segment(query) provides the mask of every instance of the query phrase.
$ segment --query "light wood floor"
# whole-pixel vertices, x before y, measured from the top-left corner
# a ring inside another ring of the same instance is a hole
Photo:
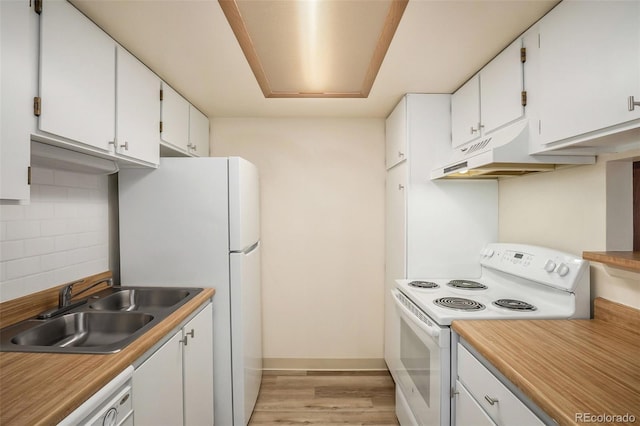
[[[394,384],[388,372],[384,371],[342,372],[307,371],[281,371],[273,372],[264,372],[259,395],[249,426],[266,425],[363,425],[399,425],[395,416],[395,403]]]

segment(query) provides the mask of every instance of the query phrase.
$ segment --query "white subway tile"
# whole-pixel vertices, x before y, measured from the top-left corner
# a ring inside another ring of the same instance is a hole
[[[52,203],[46,202],[42,202],[38,200],[34,200],[32,196],[31,204],[26,208],[25,218],[28,220],[34,220],[49,219],[54,217],[54,208]]]
[[[63,252],[57,252],[41,256],[41,271],[50,271],[61,268],[67,266],[68,251]]]
[[[63,219],[54,219],[50,220],[43,220],[41,223],[41,236],[51,236],[62,235],[68,232],[67,228],[68,228],[67,220]]]
[[[39,191],[39,200],[46,201],[58,201],[63,200],[67,198],[67,188],[59,187],[58,186],[40,185],[38,189]]]
[[[25,256],[25,250],[24,243],[21,239],[16,241],[4,241],[0,242],[0,261],[5,261],[17,259],[21,258]]]
[[[25,247],[25,256],[33,256],[51,253],[56,250],[55,243],[55,238],[51,237],[41,238],[29,239],[24,241]]]
[[[17,221],[15,222],[7,222],[6,237],[2,240],[13,240],[33,238],[39,237],[41,232],[40,221]]]
[[[78,208],[76,204],[72,203],[54,203],[54,218],[74,218],[78,216],[77,212]]]
[[[6,276],[6,280],[10,280],[18,278],[23,277],[41,272],[40,258],[36,256],[37,257],[31,257],[8,261],[4,263]]]
[[[24,220],[25,216],[25,210],[27,206],[21,205],[0,205],[0,220],[5,221],[15,221]]]
[[[54,179],[54,175],[53,170],[37,167],[32,167],[31,173],[32,181],[32,185],[36,184],[37,185],[42,184],[49,185],[53,185]]]
[[[4,280],[4,278],[0,287],[0,302],[4,302],[10,300],[23,296],[27,294],[24,288],[24,278],[19,278],[11,280]]]
[[[84,174],[80,173],[56,170],[54,173],[54,181],[55,185],[67,187],[80,188],[97,188],[99,175]]]
[[[55,236],[55,250],[59,252],[60,251],[66,251],[76,249],[80,247],[78,238],[79,234],[64,234],[66,235]]]

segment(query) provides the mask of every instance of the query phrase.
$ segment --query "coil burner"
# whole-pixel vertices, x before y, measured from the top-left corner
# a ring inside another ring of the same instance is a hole
[[[434,300],[434,303],[439,306],[450,309],[465,311],[479,311],[485,309],[485,307],[483,304],[476,301],[464,298],[454,297],[445,297]]]
[[[510,299],[500,299],[492,302],[493,305],[510,310],[519,311],[535,311],[536,307],[526,302],[518,300]]]
[[[412,287],[424,289],[430,289],[439,288],[440,286],[436,283],[428,281],[411,281],[408,285]]]
[[[469,280],[452,280],[447,283],[448,286],[459,289],[472,290],[484,290],[488,288],[487,286],[478,282]]]

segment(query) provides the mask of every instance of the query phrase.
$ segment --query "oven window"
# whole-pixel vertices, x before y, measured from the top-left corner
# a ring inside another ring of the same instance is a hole
[[[428,407],[430,404],[430,375],[429,370],[431,363],[429,350],[405,321],[401,321],[401,328],[400,355],[401,361],[416,387],[419,391]]]

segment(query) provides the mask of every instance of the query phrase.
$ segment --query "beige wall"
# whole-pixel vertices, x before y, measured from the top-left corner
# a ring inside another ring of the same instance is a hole
[[[383,366],[384,191],[385,183],[384,148],[384,119],[286,119],[214,118],[211,122],[211,156],[241,156],[255,163],[260,170],[261,190],[263,329],[265,366],[276,368],[362,368]]]
[[[512,241],[553,247],[580,255],[584,251],[631,250],[631,212],[630,195],[631,171],[630,164],[632,158],[640,158],[640,151],[631,151],[626,153],[601,155],[595,165],[573,167],[553,172],[501,180],[499,184],[499,239],[505,242]],[[602,297],[635,307],[640,308],[640,274],[612,269],[606,271],[602,264],[591,263],[591,297]]]

